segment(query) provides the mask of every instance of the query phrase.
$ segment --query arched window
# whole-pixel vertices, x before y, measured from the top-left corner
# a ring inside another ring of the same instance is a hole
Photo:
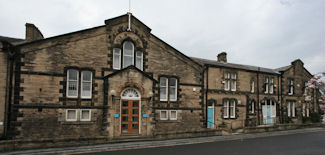
[[[112,58],[113,62],[112,64],[112,68],[118,70],[125,68],[131,65],[135,65],[138,69],[143,70],[143,63],[144,55],[143,51],[135,51],[135,45],[130,41],[125,41],[122,46],[122,51],[121,48],[113,48],[113,53]]]
[[[124,41],[123,48],[123,68],[125,68],[131,65],[134,65],[134,46],[132,42],[128,41],[126,41],[125,43]]]
[[[124,90],[123,91],[121,94],[121,98],[124,99],[136,99],[140,98],[140,95],[136,89],[132,88],[128,88]]]

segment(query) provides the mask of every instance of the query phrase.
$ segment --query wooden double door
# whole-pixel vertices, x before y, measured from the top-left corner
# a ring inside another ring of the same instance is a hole
[[[122,100],[121,107],[121,133],[124,134],[138,134],[139,132],[139,100]]]

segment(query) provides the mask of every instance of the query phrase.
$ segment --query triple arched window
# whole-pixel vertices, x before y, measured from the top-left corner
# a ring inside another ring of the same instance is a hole
[[[126,41],[122,43],[124,44],[123,45],[122,49],[118,48],[114,48],[113,51],[113,69],[117,69],[118,70],[122,68],[125,68],[131,65],[135,65],[138,69],[143,70],[143,52],[139,51],[135,51],[135,47],[133,43],[130,41]]]

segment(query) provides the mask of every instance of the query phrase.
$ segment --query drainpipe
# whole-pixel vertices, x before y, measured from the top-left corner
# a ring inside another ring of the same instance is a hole
[[[209,81],[208,80],[209,66],[206,66],[205,70],[206,68],[206,93],[205,91],[206,95],[205,93],[206,97],[206,101],[205,102],[206,104],[205,109],[206,107],[205,112],[206,126],[207,128],[208,122],[208,115],[207,117],[208,109],[208,83]]]
[[[280,102],[279,106],[281,106],[279,108],[280,112],[279,110],[280,118],[280,124],[284,123],[283,122],[283,121],[282,117],[283,119],[282,114],[282,101],[280,101],[280,82],[281,78],[278,74],[278,102]],[[282,92],[281,93],[282,95]]]
[[[260,108],[259,104],[260,106],[259,92],[259,75],[260,67],[258,67],[257,76],[257,110],[258,108],[257,117],[257,124],[260,125]]]
[[[12,95],[12,87],[13,89],[12,82],[13,82],[14,58],[15,52],[12,46],[9,42],[5,42],[3,41],[2,43],[6,48],[3,49],[7,50],[7,65],[6,84],[6,88],[5,103],[4,122],[4,132],[2,136],[5,138],[7,138],[8,134],[8,130],[10,126],[10,118],[11,112],[10,114],[11,109]]]

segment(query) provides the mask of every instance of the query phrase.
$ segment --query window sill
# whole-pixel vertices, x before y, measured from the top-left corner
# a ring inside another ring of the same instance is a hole
[[[61,124],[66,125],[89,125],[94,123],[91,121],[63,121],[65,122],[61,122]]]

